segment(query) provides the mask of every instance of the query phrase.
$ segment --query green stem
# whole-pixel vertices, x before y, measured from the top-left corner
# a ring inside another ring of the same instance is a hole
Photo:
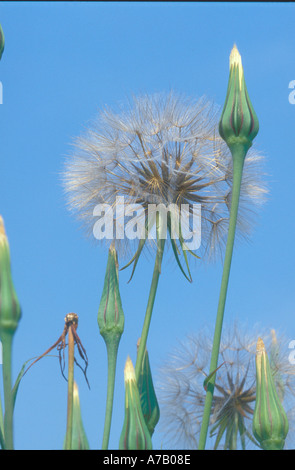
[[[157,251],[155,263],[151,285],[149,295],[148,301],[142,332],[138,349],[135,369],[136,379],[138,380],[140,373],[142,365],[144,355],[146,347],[147,340],[151,319],[155,298],[156,295],[161,268],[165,242],[165,239],[158,239],[157,244]]]
[[[1,449],[5,449],[4,431],[4,422],[3,417],[2,404],[1,397],[0,399],[0,412],[1,416],[0,431],[0,443]]]
[[[2,450],[5,446],[4,439],[4,422],[3,415],[2,400],[0,395],[0,443]],[[2,348],[2,346],[0,343],[0,348]]]
[[[218,360],[225,305],[229,280],[230,271],[232,258],[236,226],[238,211],[240,191],[243,168],[245,154],[245,150],[241,147],[237,147],[233,153],[233,180],[232,195],[229,226],[226,249],[220,291],[215,327],[211,357],[210,370],[210,374],[218,368]],[[214,373],[207,385],[207,390],[204,408],[202,425],[201,428],[199,442],[199,449],[201,450],[205,449],[206,441],[210,419],[211,408],[212,404],[215,381],[215,375]]]
[[[103,450],[107,450],[108,448],[110,432],[112,418],[113,406],[113,402],[115,382],[116,369],[117,359],[117,355],[120,337],[119,339],[115,338],[114,340],[111,336],[110,340],[106,341],[107,352],[108,364],[108,371],[107,392],[106,405],[105,418],[103,438],[102,447]]]
[[[3,360],[3,366],[2,364],[3,372],[4,401],[5,410],[4,419],[4,430],[5,448],[9,450],[13,450],[13,411],[12,382],[11,376],[12,362],[12,346],[13,336],[10,331],[4,332],[3,330],[1,337],[2,342]]]
[[[70,326],[68,330],[68,384],[67,407],[67,426],[66,431],[65,450],[71,450],[72,444],[72,439],[73,417],[73,398],[74,376],[74,337],[72,331],[73,326]]]

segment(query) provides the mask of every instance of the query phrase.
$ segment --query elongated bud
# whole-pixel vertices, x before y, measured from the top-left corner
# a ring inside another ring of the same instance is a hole
[[[268,358],[263,341],[260,337],[257,342],[256,359],[256,400],[252,426],[254,435],[264,450],[279,450],[283,449],[288,430],[288,422],[287,417],[278,395],[274,381]]]
[[[146,423],[151,436],[152,435],[160,417],[160,410],[154,388],[152,376],[148,354],[147,350],[145,350],[142,367],[137,383],[140,396],[141,406]]]
[[[0,26],[0,61],[4,50],[4,48],[5,42],[3,30],[1,26],[1,23]]]
[[[151,450],[152,448],[151,436],[146,424],[142,411],[139,393],[136,381],[135,372],[131,359],[128,356],[124,371],[125,393],[125,414],[123,427],[120,438],[119,445],[119,450]]]
[[[114,246],[112,245],[109,250],[108,260],[107,265],[103,290],[97,318],[101,334],[106,342],[119,343],[122,334],[124,329],[124,316],[120,294],[119,289],[117,253]]]
[[[21,309],[14,287],[11,274],[11,267],[9,246],[5,231],[2,217],[0,215],[0,338],[4,332],[5,332],[13,335],[18,325],[18,323],[21,317]]]
[[[82,420],[80,404],[78,386],[74,380],[73,395],[73,411],[72,434],[72,439],[71,450],[88,450],[90,449],[88,440],[85,431]],[[65,443],[64,446],[65,449]]]
[[[88,441],[83,424],[82,420],[80,404],[78,387],[75,381],[74,383],[73,396],[73,418],[72,441],[72,445],[71,450],[89,450],[89,445]]]
[[[241,146],[244,150],[245,156],[252,143],[253,140],[257,134],[259,129],[258,119],[250,100],[247,90],[244,77],[244,73],[240,54],[235,44],[230,55],[230,73],[227,94],[219,126],[219,132],[221,137],[225,140],[231,151],[237,146]]]

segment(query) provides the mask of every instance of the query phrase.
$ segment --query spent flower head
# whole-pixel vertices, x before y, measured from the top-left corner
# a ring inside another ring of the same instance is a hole
[[[197,231],[192,214],[197,204],[201,209],[201,245],[195,254],[203,258],[211,258],[224,248],[228,227],[232,185],[232,158],[228,147],[218,134],[218,108],[204,97],[198,100],[184,97],[172,92],[135,97],[116,112],[107,108],[101,111],[98,117],[85,133],[76,139],[73,153],[66,162],[63,179],[70,209],[77,214],[87,228],[88,233],[92,234],[96,218],[94,217],[96,205],[107,204],[115,211],[118,207],[118,197],[124,197],[124,203],[132,208],[135,203],[142,207],[141,217],[146,221],[149,214],[156,215],[157,205],[161,204],[167,209],[172,206],[180,211],[185,203],[189,214],[177,232],[178,227],[170,223],[168,214],[168,231],[175,257],[178,249],[186,256],[189,247],[186,241]],[[247,236],[252,225],[252,216],[256,206],[263,202],[266,191],[261,172],[262,157],[252,149],[246,157],[242,184],[240,210],[238,222],[238,233]],[[113,234],[119,254],[130,254],[129,249],[134,241],[138,244],[138,238],[132,241],[132,236],[126,237],[119,231],[115,221]],[[145,233],[144,238],[152,234],[155,225],[151,221],[150,225],[143,224]],[[185,239],[183,231],[188,235]],[[155,222],[152,216],[149,220]],[[127,232],[128,222],[125,226]]]
[[[253,448],[258,449],[259,445],[252,432],[252,423],[256,397],[256,369],[255,365],[256,345],[258,337],[262,336],[269,352],[270,365],[276,386],[281,392],[280,397],[284,402],[290,425],[293,429],[294,423],[295,395],[295,382],[294,367],[288,361],[288,342],[283,335],[275,335],[274,330],[250,334],[245,329],[236,325],[225,329],[220,351],[219,368],[216,374],[215,390],[213,398],[209,430],[211,439],[207,442],[212,448],[223,449]],[[159,425],[164,445],[168,445],[173,448],[197,449],[202,420],[205,397],[204,383],[210,366],[210,356],[212,345],[211,334],[201,330],[200,334],[188,336],[170,355],[160,370],[156,389],[161,411],[161,419]],[[289,432],[286,441],[285,448],[294,448],[293,432]]]

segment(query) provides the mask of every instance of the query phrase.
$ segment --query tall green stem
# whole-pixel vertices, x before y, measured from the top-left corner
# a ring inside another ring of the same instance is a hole
[[[151,319],[155,298],[156,295],[161,268],[165,242],[165,239],[158,239],[157,244],[157,251],[155,263],[151,285],[149,295],[148,301],[142,332],[138,349],[135,369],[136,379],[138,380],[141,368],[146,347],[147,340]]]
[[[73,399],[74,377],[74,337],[72,331],[73,326],[70,326],[68,330],[68,385],[67,408],[67,424],[66,433],[65,450],[71,450],[72,444],[72,439],[73,417]]]
[[[113,407],[116,368],[118,349],[121,336],[124,330],[124,315],[119,288],[118,265],[117,253],[113,242],[110,247],[102,295],[98,311],[97,319],[100,332],[106,344],[108,365],[107,393],[105,414],[105,418],[102,447],[103,450],[108,449]]]
[[[3,331],[1,336],[3,352],[3,366],[2,364],[3,372],[4,401],[5,410],[4,419],[4,430],[5,448],[9,450],[13,450],[13,408],[12,385],[11,373],[12,365],[12,346],[13,336],[10,331],[5,332]]]
[[[119,342],[116,338],[112,341],[110,337],[110,341],[106,342],[107,349],[108,369],[107,393],[106,404],[105,418],[102,448],[104,450],[108,449],[109,440],[113,408],[113,402],[115,382],[116,369],[118,346],[119,348]]]
[[[242,147],[238,147],[233,155],[233,180],[232,195],[229,226],[226,249],[220,291],[215,327],[211,357],[210,369],[210,373],[214,372],[217,368],[223,321],[226,299],[231,265],[238,212],[239,200],[245,151]],[[207,435],[208,431],[215,381],[215,375],[214,373],[207,385],[207,390],[204,408],[203,419],[200,433],[199,448],[201,450],[205,449]]]

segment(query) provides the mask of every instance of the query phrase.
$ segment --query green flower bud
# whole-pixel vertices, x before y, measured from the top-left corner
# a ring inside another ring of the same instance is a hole
[[[147,350],[145,350],[142,367],[137,383],[141,402],[141,406],[146,423],[151,436],[152,435],[160,417],[160,410],[154,388],[153,383],[148,354]]]
[[[73,412],[72,435],[72,443],[71,450],[89,450],[89,445],[87,437],[84,428],[82,420],[81,413],[79,395],[78,388],[76,382],[74,382],[73,397]]]
[[[279,450],[283,449],[288,430],[288,422],[287,417],[278,395],[275,385],[273,376],[263,341],[260,337],[257,342],[256,359],[256,400],[252,426],[254,435],[264,450]]]
[[[5,42],[3,30],[1,26],[1,23],[0,26],[0,61],[4,50],[4,48]]]
[[[244,77],[244,73],[240,54],[235,44],[230,55],[230,73],[227,94],[219,126],[219,130],[220,136],[224,139],[231,151],[237,146],[242,146],[245,156],[252,143],[253,140],[257,134],[259,129],[258,119],[251,103],[247,90]]]
[[[78,386],[74,380],[73,395],[73,410],[72,433],[72,437],[71,450],[90,450],[89,444],[84,428],[82,420],[81,413],[79,395]],[[64,443],[64,449],[66,449],[66,440]]]
[[[139,393],[136,381],[135,371],[131,360],[128,356],[124,370],[125,392],[125,414],[123,427],[120,438],[119,445],[119,450],[151,450],[152,448],[151,436],[146,424],[142,411]]]
[[[11,274],[10,253],[9,246],[5,231],[2,217],[0,215],[0,338],[5,333],[14,334],[21,316],[21,309],[14,287]]]
[[[117,253],[115,247],[112,245],[109,250],[108,260],[107,265],[103,290],[97,318],[100,332],[104,339],[108,343],[119,343],[122,334],[124,329],[124,315],[121,300],[119,289]]]

